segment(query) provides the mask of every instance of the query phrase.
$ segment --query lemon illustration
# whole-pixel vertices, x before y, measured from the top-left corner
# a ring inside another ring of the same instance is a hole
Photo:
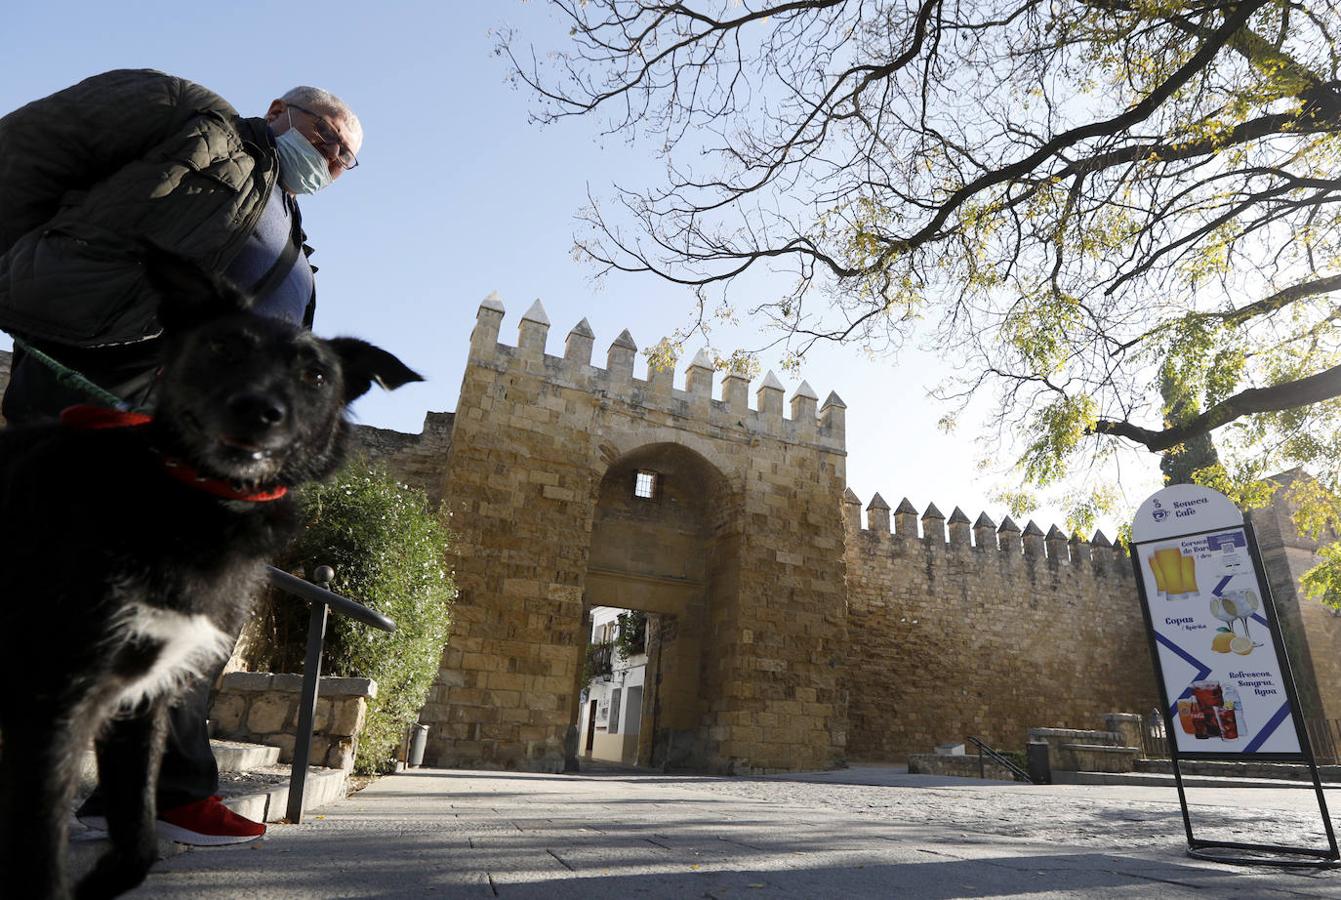
[[[1240,655],[1248,655],[1253,650],[1255,645],[1251,639],[1243,636],[1237,636],[1232,639],[1230,643],[1230,648],[1236,653]]]
[[[1232,643],[1235,639],[1235,635],[1225,631],[1216,634],[1212,641],[1211,648],[1215,653],[1226,653],[1230,652]]]

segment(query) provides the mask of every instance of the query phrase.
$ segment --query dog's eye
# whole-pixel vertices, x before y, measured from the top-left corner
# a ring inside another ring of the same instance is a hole
[[[316,369],[309,368],[304,370],[301,375],[302,382],[307,386],[315,388],[324,386],[327,381],[327,376],[323,371]]]

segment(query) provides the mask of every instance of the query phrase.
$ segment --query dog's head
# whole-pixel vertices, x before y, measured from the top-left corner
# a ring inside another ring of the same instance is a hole
[[[188,464],[209,475],[252,486],[293,485],[330,474],[341,462],[346,434],[345,408],[375,382],[388,390],[423,379],[393,355],[360,339],[342,338],[324,340],[288,323],[249,313],[250,297],[180,261],[156,260],[151,263],[154,281],[163,297],[159,318],[164,328],[165,348],[155,418],[159,430]]]

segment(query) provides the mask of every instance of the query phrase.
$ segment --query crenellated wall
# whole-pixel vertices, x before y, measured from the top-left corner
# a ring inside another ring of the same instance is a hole
[[[770,438],[789,443],[809,444],[842,453],[845,447],[845,405],[836,393],[831,393],[817,413],[818,396],[804,381],[789,400],[789,415],[784,414],[784,387],[770,371],[755,393],[755,408],[749,406],[749,378],[730,374],[723,379],[720,397],[714,398],[714,368],[703,350],[685,368],[682,389],[674,387],[674,370],[650,370],[645,380],[633,375],[638,347],[627,329],[614,339],[607,350],[604,368],[592,365],[595,338],[585,318],[567,334],[562,357],[544,353],[550,324],[539,299],[520,319],[516,347],[498,341],[504,310],[500,299],[491,294],[480,306],[470,345],[470,365],[534,377],[554,389],[574,390],[594,401],[621,401],[640,410],[668,415],[702,433]],[[530,413],[532,422],[555,421],[554,413],[573,413],[576,409],[551,403]],[[491,411],[495,407],[487,402],[476,415]]]
[[[849,756],[854,759],[900,759],[973,734],[996,746],[1020,749],[1028,728],[1040,726],[1091,728],[1102,714],[1115,711],[1146,712],[1157,702],[1143,619],[1128,557],[1097,532],[1092,542],[1069,539],[1055,526],[1045,535],[1032,521],[1021,531],[1007,516],[999,527],[984,513],[973,523],[956,507],[948,520],[933,504],[920,515],[905,499],[892,511],[878,493],[867,507],[867,526],[862,528],[860,500],[849,490],[844,497],[850,652],[848,660],[850,703]]]

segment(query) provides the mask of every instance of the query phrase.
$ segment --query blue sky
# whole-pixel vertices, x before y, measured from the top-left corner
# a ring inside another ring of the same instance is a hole
[[[613,277],[596,288],[590,267],[571,258],[573,215],[592,193],[607,193],[611,183],[654,184],[660,167],[651,142],[629,146],[617,137],[600,138],[595,121],[572,120],[543,129],[528,122],[529,96],[508,86],[505,61],[494,55],[491,29],[510,24],[542,48],[559,46],[565,33],[542,2],[327,4],[312,6],[270,3],[184,4],[134,1],[8,4],[5,13],[6,51],[0,59],[0,114],[108,68],[151,67],[192,79],[213,89],[246,115],[261,115],[272,99],[296,83],[316,84],[339,94],[359,113],[366,130],[361,166],[302,205],[319,273],[316,332],[362,336],[393,351],[427,377],[427,383],[360,400],[356,418],[368,424],[417,433],[427,410],[454,410],[476,308],[483,297],[496,290],[508,308],[501,339],[514,344],[519,315],[539,296],[552,321],[548,352],[561,355],[564,336],[584,316],[597,334],[594,362],[602,363],[607,345],[626,327],[643,348],[687,321],[692,299],[682,290],[646,277]],[[814,352],[801,372],[822,398],[835,389],[848,404],[848,482],[865,503],[877,490],[893,505],[905,494],[922,510],[932,500],[946,515],[959,504],[972,519],[984,508],[999,522],[1003,509],[988,498],[996,480],[978,474],[971,424],[949,437],[935,427],[944,410],[924,394],[953,371],[954,362],[908,350],[897,359],[864,359],[856,349],[829,348]],[[763,343],[748,323],[713,336],[720,350]],[[1128,483],[1133,507],[1157,484],[1146,474]],[[1036,517],[1044,528],[1061,514],[1046,508]],[[790,395],[800,378],[781,377]],[[764,356],[764,370],[779,362]]]

